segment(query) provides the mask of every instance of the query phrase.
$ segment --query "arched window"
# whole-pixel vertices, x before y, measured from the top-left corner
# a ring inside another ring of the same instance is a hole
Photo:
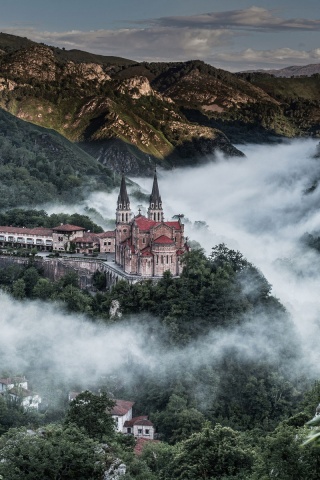
[[[151,203],[151,207],[153,210],[154,206],[154,203]]]
[[[126,213],[126,220],[128,223],[128,213]]]
[[[124,214],[122,212],[122,221],[124,221]]]
[[[158,221],[160,221],[160,213],[158,211]]]

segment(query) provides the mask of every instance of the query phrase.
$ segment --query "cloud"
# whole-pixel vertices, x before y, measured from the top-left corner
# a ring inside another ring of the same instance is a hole
[[[80,315],[66,315],[56,305],[37,302],[18,302],[1,292],[0,297],[1,313],[0,322],[0,365],[3,370],[25,373],[37,366],[43,375],[54,376],[56,380],[72,384],[77,383],[85,387],[117,371],[116,383],[121,385],[122,379],[135,381],[134,367],[166,379],[177,371],[200,369],[209,364],[217,364],[230,349],[236,357],[246,360],[258,359],[278,365],[289,375],[304,374],[311,379],[319,376],[320,354],[318,346],[320,309],[319,287],[320,283],[320,255],[301,246],[300,239],[305,232],[320,231],[320,186],[310,195],[302,194],[320,175],[320,161],[313,158],[317,142],[310,140],[288,142],[278,145],[242,145],[246,158],[217,158],[215,162],[197,167],[158,172],[160,190],[167,219],[178,212],[183,213],[193,222],[201,220],[207,222],[209,229],[199,228],[186,223],[186,234],[201,243],[209,254],[212,247],[222,241],[230,248],[240,250],[250,262],[259,267],[273,287],[273,292],[287,308],[294,322],[294,326],[289,323],[287,331],[276,321],[262,311],[244,319],[244,323],[231,329],[215,329],[206,336],[179,350],[164,349],[158,344],[156,324],[153,318],[132,317],[129,321],[111,325],[95,323]],[[110,216],[115,207],[117,191],[112,194],[101,193],[88,197],[87,204]],[[294,340],[297,332],[299,340],[297,347],[299,364],[279,362],[285,348]],[[151,192],[152,178],[139,178],[139,183],[146,192]],[[199,389],[205,392],[206,384],[198,384]],[[151,324],[153,335],[147,331]],[[132,208],[137,214],[137,204]]]
[[[42,32],[32,28],[25,29],[17,28],[6,28],[4,32],[16,35],[25,36],[35,41],[67,48],[87,50],[98,54],[127,57],[140,61],[173,60],[186,60],[192,58],[202,58],[210,54],[214,47],[229,45],[233,33],[224,29],[212,30],[166,27],[159,27],[150,28],[109,30],[79,31],[53,32]]]
[[[301,30],[316,31],[320,29],[320,19],[311,20],[305,19],[284,19],[273,14],[274,10],[270,10],[263,8],[253,6],[249,8],[240,10],[233,10],[222,12],[213,12],[204,14],[188,16],[178,16],[164,17],[150,21],[155,25],[179,28],[202,28],[206,29],[215,28],[225,28],[255,30]]]
[[[272,50],[255,50],[250,48],[239,52],[233,52],[216,54],[214,58],[220,60],[231,62],[243,62],[247,63],[249,62],[257,64],[277,64],[281,65],[285,63],[292,62],[302,64],[304,64],[309,61],[310,62],[320,61],[320,47],[309,51],[303,50],[295,50],[288,48],[280,48]]]
[[[303,345],[305,357],[312,363],[310,370],[318,371],[320,360],[317,339],[319,335],[320,299],[318,293],[320,282],[320,255],[305,249],[300,243],[300,238],[304,233],[317,231],[320,236],[320,188],[316,189],[312,195],[303,195],[304,190],[313,184],[315,178],[320,178],[320,161],[311,157],[316,151],[317,140],[307,141],[293,141],[279,145],[241,146],[241,150],[246,154],[246,159],[219,159],[214,163],[192,169],[180,169],[173,172],[164,172],[158,180],[166,216],[170,217],[178,212],[183,213],[192,221],[202,220],[207,222],[210,230],[190,228],[186,224],[186,234],[192,239],[199,241],[209,253],[212,247],[222,241],[230,248],[240,250],[248,260],[257,266],[273,286],[273,292],[287,308],[291,314]],[[147,190],[149,180],[137,179]]]

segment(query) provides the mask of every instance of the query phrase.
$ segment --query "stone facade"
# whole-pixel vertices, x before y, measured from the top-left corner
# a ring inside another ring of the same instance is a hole
[[[125,273],[129,275],[138,275],[146,277],[161,277],[165,271],[169,271],[173,276],[179,276],[182,270],[181,257],[189,248],[184,237],[184,227],[180,219],[177,221],[165,221],[164,216],[161,197],[159,191],[157,177],[155,172],[152,191],[150,198],[148,213],[148,218],[140,214],[132,218],[132,214],[124,177],[122,179],[117,205],[116,218],[115,245],[115,262],[122,267]]]
[[[53,250],[58,251],[69,251],[71,244],[76,238],[78,239],[84,236],[85,228],[73,225],[68,224],[64,224],[59,226],[52,229],[53,233],[52,235],[53,239]]]
[[[107,231],[103,233],[97,234],[97,236],[99,239],[100,249],[100,253],[115,253],[115,232],[114,230],[112,231]]]

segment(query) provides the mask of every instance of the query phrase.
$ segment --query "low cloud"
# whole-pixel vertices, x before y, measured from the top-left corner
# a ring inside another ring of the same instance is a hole
[[[250,8],[220,12],[213,12],[189,16],[175,16],[144,20],[136,22],[137,28],[104,29],[87,31],[74,30],[58,32],[41,31],[34,27],[1,27],[4,32],[27,37],[35,41],[70,49],[80,49],[99,54],[124,57],[139,61],[183,61],[193,59],[201,59],[218,67],[233,71],[254,68],[271,68],[306,62],[315,63],[319,58],[319,49],[307,51],[287,48],[280,48],[272,50],[255,50],[250,48],[240,52],[230,50],[235,44],[235,39],[240,36],[250,35],[261,32],[267,33],[295,31],[313,32],[320,30],[320,19],[311,20],[307,19],[284,18],[277,16],[276,11],[254,6]]]
[[[164,350],[158,342],[156,320],[150,317],[134,317],[113,325],[94,323],[80,315],[68,315],[59,310],[59,305],[28,301],[22,303],[0,293],[1,316],[0,321],[0,365],[3,370],[26,373],[32,366],[70,385],[76,383],[85,387],[117,371],[119,384],[121,378],[130,381],[135,364],[151,373],[168,378],[174,369],[198,369],[210,363],[217,364],[227,352],[248,361],[255,359],[277,364],[289,375],[302,374],[312,379],[319,376],[320,355],[318,346],[320,309],[319,287],[320,283],[320,255],[304,247],[299,240],[306,231],[320,233],[320,188],[316,188],[312,194],[303,194],[320,176],[320,161],[311,157],[315,152],[317,141],[290,141],[280,145],[242,146],[247,158],[217,158],[215,162],[197,167],[158,173],[160,190],[167,220],[177,213],[184,213],[191,223],[186,222],[186,234],[200,242],[209,254],[212,247],[223,241],[230,248],[240,250],[248,260],[257,266],[273,286],[273,293],[286,307],[293,321],[283,328],[283,323],[262,311],[246,317],[241,325],[231,329],[214,329],[206,336],[177,351],[173,349]],[[115,211],[117,190],[112,195],[101,193],[88,197],[86,205],[95,207],[100,213],[110,216]],[[287,356],[282,351],[290,345],[294,345],[299,364],[281,361]],[[139,182],[146,193],[150,193],[153,180],[149,178],[139,178]],[[194,226],[196,221],[206,221],[208,228]],[[137,206],[132,202],[133,211],[137,214]],[[147,331],[151,324],[153,334]]]
[[[308,63],[320,63],[320,48],[314,49],[309,51],[303,50],[295,50],[288,48],[280,48],[272,50],[257,50],[249,48],[240,52],[231,52],[219,53],[211,57],[211,62],[221,62],[233,65],[233,70],[237,65],[238,69],[244,69],[244,64],[248,70],[248,68],[254,69],[263,68],[278,68],[282,66],[295,65],[305,65]]]
[[[208,56],[214,47],[229,45],[233,33],[224,29],[212,30],[166,27],[157,26],[150,28],[140,28],[132,29],[81,31],[51,32],[42,32],[32,28],[25,29],[17,28],[5,29],[4,31],[11,34],[25,36],[35,41],[66,48],[86,50],[99,54],[125,57],[140,61],[162,61],[188,60],[192,58],[203,58]]]
[[[178,28],[225,28],[253,30],[275,30],[279,31],[288,30],[314,30],[316,31],[320,29],[320,20],[310,20],[303,18],[297,18],[285,19],[274,15],[275,11],[264,8],[252,6],[252,7],[240,10],[232,10],[224,12],[213,12],[196,15],[185,16],[165,17],[155,19],[151,21],[154,25],[168,26]]]
[[[275,10],[270,10],[259,7],[253,6],[247,9],[224,11],[226,12],[212,12],[198,15],[186,16],[178,16],[164,17],[152,20],[153,25],[168,26],[178,28],[202,28],[206,29],[211,28],[219,28],[269,31],[298,30],[316,31],[320,29],[320,19],[311,20],[302,18],[294,19],[285,19],[275,15]]]

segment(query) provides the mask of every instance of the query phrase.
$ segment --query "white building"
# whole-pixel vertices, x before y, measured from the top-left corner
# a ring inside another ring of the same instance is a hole
[[[54,230],[40,227],[38,228],[10,227],[11,226],[0,226],[0,247],[12,247],[16,248],[20,247],[27,248],[36,248],[40,250],[52,250],[53,242],[52,234]]]
[[[115,405],[111,411],[112,418],[113,418],[115,422],[116,430],[119,432],[123,432],[124,425],[126,421],[128,421],[132,419],[132,408],[134,404],[134,402],[133,402],[122,400],[115,399],[116,404]]]
[[[31,408],[38,409],[41,402],[41,396],[33,392],[28,389],[28,383],[25,377],[9,377],[7,378],[0,378],[0,395],[7,395],[10,400],[17,402],[26,409]]]
[[[153,423],[149,420],[147,416],[139,416],[126,421],[123,426],[123,430],[122,430],[124,434],[130,434],[137,438],[143,438],[151,440],[155,439],[154,438],[154,427]]]
[[[3,392],[10,390],[15,387],[17,387],[27,389],[28,386],[27,381],[24,377],[8,377],[6,378],[0,378],[0,393]]]

